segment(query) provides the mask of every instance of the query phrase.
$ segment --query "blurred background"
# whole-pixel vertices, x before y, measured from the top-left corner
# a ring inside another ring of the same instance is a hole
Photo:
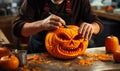
[[[90,42],[90,47],[97,47],[104,46],[105,44],[105,38],[110,35],[113,35],[118,37],[120,42],[120,0],[90,0],[90,2],[94,12],[95,12],[102,21],[103,23],[104,29],[102,33],[98,35],[92,37],[91,41]],[[15,18],[15,17],[18,13],[18,10],[21,5],[21,4],[23,0],[0,0],[0,30],[2,30],[5,35],[6,38],[7,36],[8,41],[9,39],[10,44],[14,44],[18,46],[19,45],[25,43],[27,42],[23,42],[19,40],[15,37],[14,36],[12,33],[12,28],[11,24]]]

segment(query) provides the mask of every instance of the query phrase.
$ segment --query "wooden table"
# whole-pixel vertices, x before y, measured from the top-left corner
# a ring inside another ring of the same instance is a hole
[[[4,44],[2,45],[6,44],[10,44],[10,43],[0,28],[0,44]]]
[[[94,10],[95,13],[100,17],[101,17],[113,20],[118,21],[120,21],[120,14],[110,13],[103,10]]]
[[[36,60],[34,63],[29,63],[29,61],[28,60],[29,65],[28,63],[28,67],[31,71],[33,67],[34,68],[35,68],[39,71],[120,71],[120,65],[119,63],[115,63],[114,60],[108,61],[103,62],[105,61],[96,61],[92,63],[94,64],[87,66],[82,66],[76,63],[76,61],[81,59],[81,56],[78,57],[74,59],[70,60],[61,60],[54,58],[50,56],[46,56],[48,57],[45,57],[45,61],[41,61],[41,62]],[[88,48],[86,51],[86,53],[94,54],[103,53],[101,54],[106,54],[105,49],[105,47],[98,47],[94,48]],[[35,54],[29,54],[27,55],[30,56],[37,55]],[[36,54],[38,55],[42,56],[44,55],[42,52],[41,54]],[[19,69],[17,70],[19,71]],[[44,57],[43,58],[44,60]]]

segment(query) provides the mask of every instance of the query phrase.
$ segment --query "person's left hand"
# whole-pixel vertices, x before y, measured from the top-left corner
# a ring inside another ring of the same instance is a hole
[[[91,26],[93,25],[85,22],[82,22],[80,26],[79,27],[79,32],[86,41],[86,39],[90,40],[92,36],[93,32],[93,28],[95,27]]]

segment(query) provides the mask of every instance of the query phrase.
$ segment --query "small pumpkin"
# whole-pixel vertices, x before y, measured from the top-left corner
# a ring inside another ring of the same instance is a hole
[[[3,56],[9,55],[11,52],[10,50],[5,47],[0,47],[0,58]]]
[[[47,33],[45,40],[45,43],[47,51],[53,56],[57,58],[64,59],[71,59],[76,57],[84,53],[88,45],[88,40],[84,40],[84,37],[83,39],[79,33],[78,34],[79,27],[78,27],[74,25],[68,25],[67,28],[64,28],[63,26],[57,29],[51,31]]]
[[[113,53],[113,57],[115,62],[120,62],[120,51],[118,51],[120,50],[116,51]]]
[[[112,12],[114,9],[115,8],[111,6],[107,6],[106,8],[105,6],[105,10],[108,12]]]
[[[105,40],[105,44],[107,54],[108,53],[112,53],[118,50],[119,48],[119,41],[117,37],[112,35],[113,36],[108,36]]]
[[[19,61],[17,57],[13,54],[9,54],[11,55],[1,57],[0,60],[0,67],[5,70],[11,70],[9,71],[17,69],[19,65]]]

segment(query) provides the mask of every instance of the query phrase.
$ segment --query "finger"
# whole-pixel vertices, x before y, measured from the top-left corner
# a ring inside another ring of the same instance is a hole
[[[65,25],[65,21],[63,19],[59,18],[53,18],[49,19],[52,21],[52,20],[56,22],[59,22],[59,26]]]
[[[86,23],[83,27],[83,29],[81,33],[82,33],[82,37],[85,38],[85,34],[87,30],[88,27]]]
[[[56,18],[58,17],[55,18],[51,18],[49,19],[57,22],[61,21],[60,20],[60,18]]]
[[[59,28],[59,26],[56,26],[52,24],[49,24],[49,26],[47,30],[53,30]]]
[[[59,26],[64,25],[65,25],[65,22],[62,18],[55,15],[51,15],[53,16],[49,19],[57,22],[59,22]]]
[[[82,34],[83,28],[85,25],[85,23],[82,23],[79,28],[79,33]]]
[[[55,25],[51,24],[53,25],[50,25],[51,30],[52,29],[56,29],[60,27]]]
[[[60,23],[55,21],[50,21],[50,25],[59,26]]]
[[[61,18],[60,17],[60,22],[63,26],[64,25],[66,24],[64,20]]]
[[[87,29],[86,28],[85,36],[85,40],[89,39],[89,34],[91,34],[91,27],[89,25]]]
[[[90,40],[92,36],[93,32],[93,31],[92,27],[88,36],[89,41]]]
[[[54,17],[57,19],[55,20],[59,22],[63,25],[67,24],[65,22],[61,17],[54,15]]]
[[[51,16],[50,20],[55,20],[53,21],[59,22],[60,21],[60,17],[53,14],[51,14]]]

